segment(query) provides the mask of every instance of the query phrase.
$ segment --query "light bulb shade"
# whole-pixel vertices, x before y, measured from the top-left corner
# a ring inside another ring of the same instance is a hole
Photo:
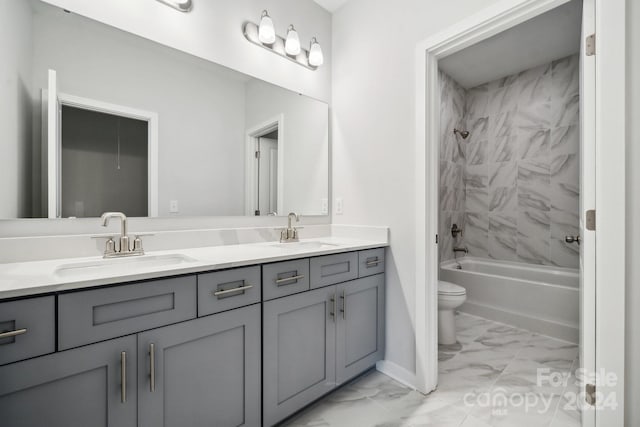
[[[182,12],[190,12],[193,7],[193,3],[192,0],[157,0],[157,1],[173,8]]]
[[[311,42],[309,53],[309,64],[312,66],[317,67],[322,65],[324,60],[322,50],[319,43],[314,37]]]
[[[293,26],[290,26],[288,31],[286,40],[285,45],[285,49],[286,53],[293,56],[297,56],[301,51],[300,40],[297,32]]]
[[[276,39],[275,31],[273,22],[265,9],[262,13],[261,20],[259,26],[258,37],[261,43],[268,44],[273,44]]]

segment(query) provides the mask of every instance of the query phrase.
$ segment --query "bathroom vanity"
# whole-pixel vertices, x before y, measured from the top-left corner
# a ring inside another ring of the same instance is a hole
[[[372,366],[384,356],[384,246],[345,241],[328,249],[301,250],[314,256],[306,256],[294,250],[289,254],[237,261],[238,268],[220,268],[216,265],[182,263],[163,273],[149,273],[150,278],[132,281],[102,277],[94,287],[88,277],[56,280],[44,287],[0,291],[0,356],[0,407],[3,423],[13,426],[187,426],[272,426]],[[265,244],[235,245],[236,253],[250,253]],[[34,270],[53,262],[32,262]]]
[[[12,156],[0,156],[0,168],[7,171],[0,205],[0,426],[273,426],[384,358],[384,247],[388,245],[388,229],[380,227],[372,238],[361,230],[333,231],[346,226],[331,225],[329,105],[296,87],[283,88],[254,76],[261,70],[252,68],[250,77],[170,39],[144,36],[113,23],[98,20],[78,3],[77,7],[57,0],[12,1],[4,27],[16,47],[0,55],[12,80],[0,89],[6,99],[16,100],[3,128],[8,151],[27,154],[18,163]],[[165,8],[167,2],[145,2],[150,22],[170,24],[179,41],[200,25],[207,1],[187,14]],[[312,87],[323,82],[323,70],[304,69],[304,75],[279,69],[291,82],[302,76]],[[289,213],[289,226],[280,233],[273,228],[282,226],[287,212],[299,212],[304,218],[301,237],[291,223],[298,215]],[[121,238],[116,238],[109,218],[122,218]],[[124,214],[130,216],[136,233],[128,237]],[[258,56],[248,63],[273,68]],[[250,56],[263,50],[247,41]],[[248,16],[237,16],[239,29]]]

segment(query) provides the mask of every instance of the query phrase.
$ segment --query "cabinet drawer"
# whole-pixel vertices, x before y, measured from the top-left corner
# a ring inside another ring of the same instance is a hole
[[[196,318],[196,276],[185,276],[131,284],[115,287],[71,293],[60,295],[58,300],[59,338],[59,350],[66,349],[190,319]]]
[[[359,277],[365,277],[381,273],[385,271],[385,248],[377,248],[375,249],[365,250],[358,252],[359,264]]]
[[[358,254],[355,252],[345,253],[311,258],[310,263],[310,272],[311,288],[317,288],[358,278]]]
[[[55,351],[55,300],[53,296],[43,297],[0,303],[0,333],[5,337],[0,339],[0,365],[9,363],[53,352]]]
[[[309,259],[288,261],[269,264],[263,266],[263,298],[265,301],[309,290]]]
[[[261,296],[260,266],[249,267],[203,274],[198,275],[198,316],[202,316],[228,310],[239,307],[260,302]]]

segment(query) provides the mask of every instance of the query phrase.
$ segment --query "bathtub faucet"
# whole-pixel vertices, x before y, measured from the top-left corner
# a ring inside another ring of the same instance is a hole
[[[461,252],[465,252],[463,253],[468,254],[468,249],[465,247],[454,247],[453,250],[454,253]]]

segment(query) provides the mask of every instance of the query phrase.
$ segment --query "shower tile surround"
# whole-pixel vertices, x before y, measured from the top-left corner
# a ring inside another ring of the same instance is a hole
[[[466,90],[444,73],[440,72],[441,96],[440,189],[440,260],[452,259],[454,242],[450,232],[451,223],[456,223],[464,228],[464,233],[454,244],[469,248],[469,255],[504,260],[578,268],[579,250],[578,245],[564,243],[564,236],[579,234],[579,59],[577,54],[568,57]],[[465,141],[452,133],[454,127],[469,130],[470,135]]]

